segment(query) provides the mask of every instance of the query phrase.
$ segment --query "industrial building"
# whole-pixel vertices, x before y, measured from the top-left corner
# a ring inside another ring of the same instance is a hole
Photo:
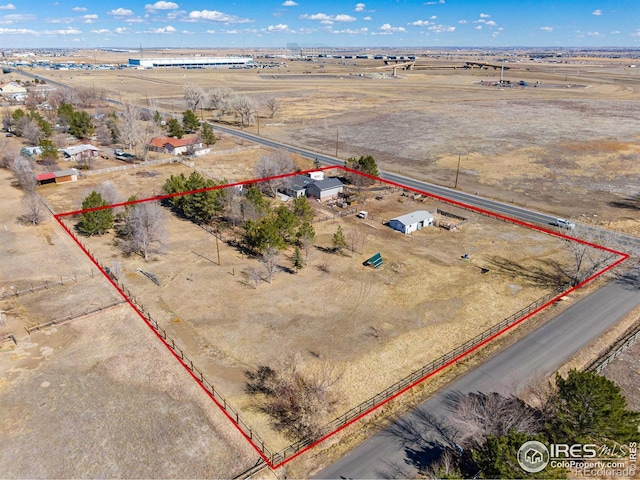
[[[214,68],[253,68],[253,57],[204,57],[192,56],[194,57],[160,58],[131,58],[127,61],[130,67],[150,68],[182,68],[191,69]]]

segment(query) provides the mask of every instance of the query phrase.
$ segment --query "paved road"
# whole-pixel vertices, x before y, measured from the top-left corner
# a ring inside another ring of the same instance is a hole
[[[476,392],[489,392],[512,393],[525,385],[529,380],[549,376],[576,352],[596,338],[640,304],[640,296],[636,288],[622,282],[612,282],[581,300],[509,348],[497,354],[488,361],[459,379],[437,395],[417,407],[432,414],[444,416],[447,412],[444,401],[447,394],[455,391],[463,393]],[[401,465],[408,476],[417,471],[407,458],[402,443],[389,429],[385,429],[361,444],[348,454],[318,474],[315,478],[381,478],[393,463]],[[402,418],[409,421],[416,417],[412,412]]]

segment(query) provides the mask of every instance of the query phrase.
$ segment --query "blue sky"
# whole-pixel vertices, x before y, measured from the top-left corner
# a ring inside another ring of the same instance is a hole
[[[531,1],[423,0],[367,1],[362,3],[342,0],[319,1],[301,0],[231,0],[227,2],[194,0],[105,0],[97,2],[86,0],[0,0],[0,49],[47,47],[213,47],[285,47],[287,43],[310,45],[375,47],[502,46],[605,46],[640,47],[640,0],[545,0]]]

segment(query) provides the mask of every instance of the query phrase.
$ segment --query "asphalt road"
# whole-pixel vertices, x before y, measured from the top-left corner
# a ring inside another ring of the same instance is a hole
[[[453,392],[497,392],[505,394],[514,393],[530,380],[549,376],[574,354],[604,332],[640,304],[640,296],[636,287],[622,282],[612,282],[579,301],[517,343],[495,355],[491,359],[462,377],[433,397],[421,404],[418,408],[438,416],[446,416],[445,396]],[[402,441],[389,429],[385,429],[358,446],[345,456],[313,478],[334,479],[342,478],[365,479],[385,477],[392,464],[400,465],[407,476],[416,473],[416,469],[407,456]],[[416,420],[413,412],[402,417],[406,421]]]

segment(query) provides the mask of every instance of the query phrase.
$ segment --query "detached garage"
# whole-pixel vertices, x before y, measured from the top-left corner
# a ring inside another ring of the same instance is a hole
[[[411,213],[407,214],[391,219],[389,223],[389,226],[394,229],[405,234],[410,234],[413,232],[428,226],[432,226],[434,222],[434,217],[430,212],[423,210],[419,210]]]
[[[337,197],[343,190],[343,183],[337,178],[332,177],[317,181],[310,184],[307,188],[307,195],[322,201]]]

